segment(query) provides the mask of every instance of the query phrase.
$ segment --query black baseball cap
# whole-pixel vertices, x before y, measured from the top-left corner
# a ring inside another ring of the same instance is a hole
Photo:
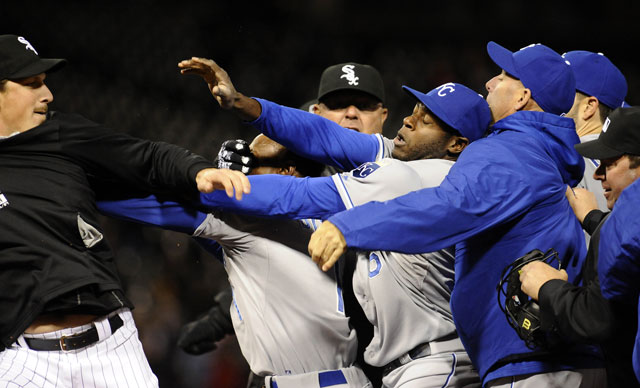
[[[601,160],[619,157],[625,154],[636,155],[640,155],[640,107],[630,107],[628,108],[617,108],[609,115],[604,124],[598,139],[573,146],[584,157]]]
[[[325,69],[321,76],[318,93],[318,100],[320,100],[328,94],[340,90],[355,90],[367,93],[373,96],[383,103],[385,99],[384,85],[380,74],[373,66],[350,62],[348,63],[336,64]]]
[[[23,36],[9,35],[0,35],[0,80],[8,79],[12,80],[30,77],[38,74],[50,72],[57,70],[66,64],[66,59],[46,59],[40,58],[34,47]]]

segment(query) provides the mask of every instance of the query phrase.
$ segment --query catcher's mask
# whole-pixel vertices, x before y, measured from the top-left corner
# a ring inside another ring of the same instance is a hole
[[[540,313],[540,309],[537,303],[521,290],[520,273],[522,267],[534,261],[542,261],[550,265],[553,261],[557,262],[557,269],[561,269],[561,263],[558,258],[558,254],[554,249],[550,249],[546,252],[535,249],[517,259],[503,270],[500,280],[497,286],[498,296],[498,305],[505,314],[508,322],[515,330],[521,339],[525,341],[526,346],[531,349],[551,347],[555,341],[552,339],[550,334],[541,330]]]

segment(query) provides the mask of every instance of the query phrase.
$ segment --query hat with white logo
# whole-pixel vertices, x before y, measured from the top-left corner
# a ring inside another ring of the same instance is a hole
[[[13,35],[0,35],[0,80],[8,79],[12,80],[30,77],[43,73],[51,72],[57,70],[66,63],[66,59],[46,59],[40,58],[34,47],[24,37]]]
[[[600,102],[613,109],[623,106],[623,103],[626,96],[628,87],[625,77],[617,67],[606,57],[601,53],[596,53],[578,50],[567,52],[562,56],[569,61],[576,80],[576,90],[577,90],[587,95],[596,97]]]
[[[625,154],[640,155],[640,107],[631,107],[627,108],[617,108],[608,116],[602,131],[596,140],[574,145],[575,149],[583,156],[594,159],[608,159],[618,157]]]
[[[424,104],[431,112],[446,124],[459,132],[470,141],[474,141],[482,137],[489,126],[492,116],[488,105],[485,99],[478,93],[461,84],[455,83],[446,83],[432,90],[425,94],[406,86],[401,86],[404,90]]]
[[[575,78],[569,65],[558,53],[543,44],[533,44],[515,52],[511,51],[492,41],[487,44],[487,51],[491,59],[507,73],[520,80],[525,87],[531,90],[532,97],[545,112],[559,115],[568,112],[572,107],[575,96]]]
[[[380,74],[373,66],[350,62],[334,65],[329,67],[324,70],[321,76],[318,93],[318,100],[320,100],[328,94],[340,90],[355,90],[367,93],[378,99],[379,101],[384,103],[385,99],[385,94],[383,81]]]

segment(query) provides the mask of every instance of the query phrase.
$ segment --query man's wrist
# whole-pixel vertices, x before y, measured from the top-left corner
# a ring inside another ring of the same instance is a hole
[[[232,109],[243,121],[253,121],[260,117],[262,108],[260,103],[254,99],[246,96],[239,92],[237,92],[234,98],[234,101]]]

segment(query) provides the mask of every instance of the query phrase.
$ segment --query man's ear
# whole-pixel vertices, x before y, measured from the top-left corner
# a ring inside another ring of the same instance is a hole
[[[320,115],[321,109],[319,105],[321,103],[315,103],[317,104],[312,104],[309,111],[314,114]]]
[[[388,108],[384,107],[382,109],[382,122],[384,123],[388,117]]]
[[[296,166],[291,165],[284,167],[280,167],[278,170],[278,174],[283,175],[295,176],[299,176]]]
[[[455,156],[456,157],[468,146],[470,142],[468,138],[460,136],[453,136],[450,140],[449,145],[447,149],[447,153],[451,156]]]
[[[599,114],[599,100],[593,96],[589,96],[583,100],[584,106],[581,106],[581,110],[579,113],[584,121],[591,119],[594,115]]]
[[[514,107],[516,111],[519,111],[526,107],[527,105],[530,101],[532,99],[531,90],[527,88],[523,88],[520,93],[519,97],[516,101]]]

